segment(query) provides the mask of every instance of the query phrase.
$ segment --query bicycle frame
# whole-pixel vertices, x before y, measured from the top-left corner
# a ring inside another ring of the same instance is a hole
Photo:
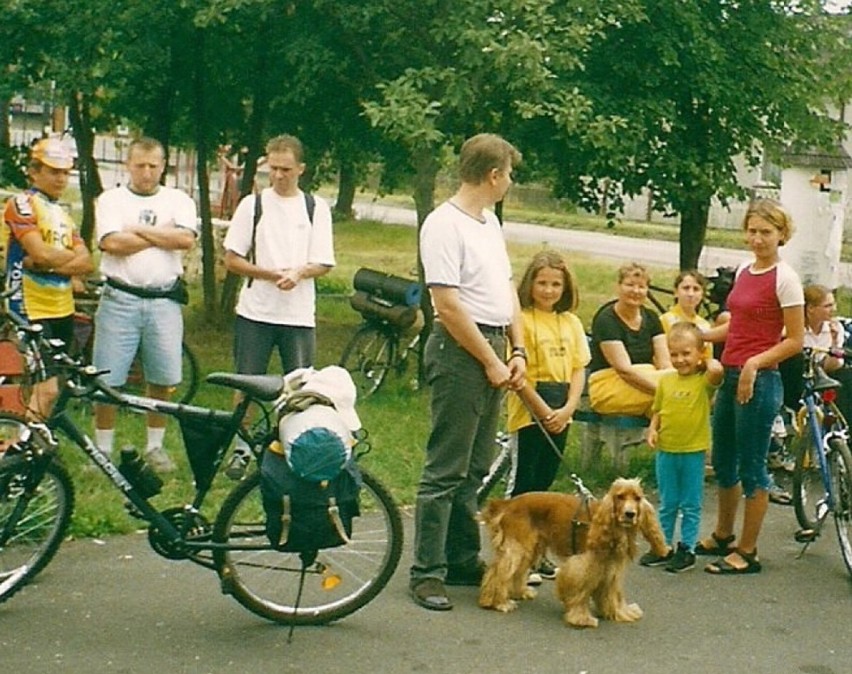
[[[41,446],[32,456],[40,467],[52,460],[58,446],[54,432],[59,431],[77,445],[123,495],[133,509],[132,513],[148,522],[165,540],[167,544],[193,561],[207,565],[188,553],[217,549],[254,549],[259,546],[238,546],[214,543],[206,537],[197,541],[186,539],[193,522],[192,516],[197,516],[211,485],[195,481],[195,494],[191,503],[184,505],[186,528],[180,531],[160,510],[155,508],[121,472],[118,465],[98,449],[92,438],[71,419],[66,409],[73,399],[87,398],[96,402],[127,408],[143,413],[151,412],[171,416],[181,421],[198,420],[223,431],[213,460],[213,474],[218,471],[228,447],[238,433],[246,433],[240,427],[248,409],[257,399],[246,394],[232,411],[223,411],[123,393],[106,385],[93,366],[80,364],[61,350],[60,345],[42,338],[40,328],[29,325],[25,320],[8,311],[5,316],[18,332],[28,362],[37,378],[47,377],[46,361],[50,359],[67,378],[46,421],[28,423],[29,431],[37,437]]]
[[[834,438],[838,438],[848,442],[849,435],[846,421],[832,400],[827,400],[825,393],[821,394],[816,385],[816,367],[812,357],[808,357],[808,371],[804,374],[805,388],[802,399],[805,408],[811,435],[814,445],[825,494],[823,503],[827,508],[820,508],[820,520],[824,519],[825,515],[834,510],[836,505],[827,459],[828,444]],[[833,423],[831,428],[824,432],[824,426],[826,417],[841,421]],[[827,386],[826,392],[834,390]],[[820,416],[819,411],[822,411],[822,420]]]

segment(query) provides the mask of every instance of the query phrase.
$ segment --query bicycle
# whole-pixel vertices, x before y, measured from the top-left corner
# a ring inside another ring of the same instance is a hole
[[[170,560],[188,560],[217,572],[222,590],[257,616],[291,626],[324,624],[344,617],[365,606],[387,585],[400,560],[404,531],[399,511],[386,487],[368,471],[361,468],[360,516],[354,520],[350,542],[339,547],[292,554],[273,550],[266,535],[259,471],[254,471],[232,489],[210,520],[201,512],[231,442],[239,433],[258,454],[277,438],[276,411],[287,403],[281,377],[213,373],[206,381],[243,392],[244,398],[233,410],[225,411],[162,401],[123,393],[104,384],[95,368],[60,351],[61,343],[41,338],[41,329],[7,313],[4,320],[13,324],[30,366],[43,374],[47,360],[65,381],[50,416],[42,422],[28,422],[14,413],[0,411],[0,602],[7,600],[28,583],[55,557],[71,519],[75,496],[72,479],[58,457],[58,433],[66,437],[93,462],[125,500],[129,514],[148,523],[148,541],[155,552]],[[179,421],[196,488],[191,502],[161,509],[149,502],[160,490],[143,464],[129,462],[118,465],[98,450],[93,441],[65,412],[70,402],[79,397],[142,411],[154,411],[174,417]],[[241,427],[250,405],[259,404],[267,413],[248,430]],[[371,449],[364,437],[354,451],[358,460]]]
[[[360,396],[365,397],[375,393],[383,384],[389,371],[394,370],[399,377],[406,371],[409,354],[416,353],[419,357],[421,336],[419,330],[408,342],[403,344],[404,329],[387,320],[368,316],[344,348],[339,364],[350,373]]]
[[[793,476],[793,505],[800,528],[795,535],[796,541],[804,544],[802,555],[809,545],[819,537],[828,515],[833,515],[841,553],[848,571],[852,576],[852,455],[849,448],[849,431],[847,422],[836,405],[837,390],[841,384],[827,375],[817,363],[817,356],[830,351],[822,348],[806,348],[803,382],[802,406],[794,417],[795,436],[793,450],[795,461]]]
[[[91,362],[94,339],[94,324],[97,307],[103,289],[104,281],[99,279],[87,279],[84,284],[85,290],[75,295],[74,331],[75,339],[70,351],[74,355],[81,355],[87,362]],[[197,392],[200,382],[200,369],[197,357],[184,340],[181,345],[182,373],[181,381],[175,388],[172,398],[177,403],[189,403]],[[137,354],[130,368],[124,389],[131,394],[143,395],[145,391],[145,383],[141,361]]]

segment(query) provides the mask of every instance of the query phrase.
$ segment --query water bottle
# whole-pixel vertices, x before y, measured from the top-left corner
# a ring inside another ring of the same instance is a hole
[[[132,445],[121,448],[119,470],[124,477],[130,482],[143,498],[150,498],[160,493],[163,483],[159,476],[150,468]]]

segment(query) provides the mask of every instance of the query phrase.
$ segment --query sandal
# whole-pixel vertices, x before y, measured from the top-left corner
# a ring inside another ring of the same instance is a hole
[[[737,537],[733,534],[723,538],[718,537],[714,531],[711,536],[716,546],[709,547],[704,545],[700,540],[695,547],[694,553],[697,555],[714,556],[725,556],[737,550],[735,547],[730,547]]]
[[[704,567],[706,572],[716,575],[739,575],[759,573],[762,569],[762,565],[757,559],[757,550],[750,554],[737,549],[734,551],[746,563],[746,567],[736,567],[730,564],[723,556]]]
[[[792,505],[792,494],[781,488],[769,489],[768,495],[769,501],[775,504],[787,506]]]

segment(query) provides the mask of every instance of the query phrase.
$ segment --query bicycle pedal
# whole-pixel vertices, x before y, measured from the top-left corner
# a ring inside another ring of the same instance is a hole
[[[820,533],[817,529],[800,529],[794,533],[794,538],[798,543],[809,544],[815,541],[819,537]]]

